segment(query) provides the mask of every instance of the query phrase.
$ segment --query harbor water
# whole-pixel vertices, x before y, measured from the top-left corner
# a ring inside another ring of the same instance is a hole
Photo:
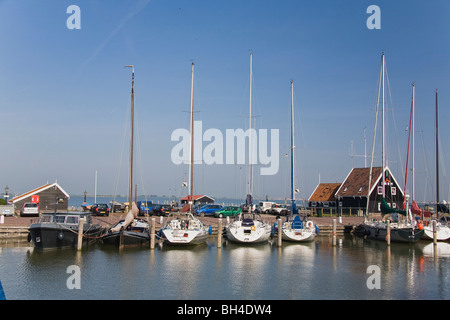
[[[49,299],[68,300],[88,299],[183,300],[230,300],[365,299],[369,300],[378,299],[430,299],[445,300],[450,298],[450,243],[433,244],[422,240],[414,244],[393,243],[389,247],[384,241],[371,241],[351,235],[338,238],[336,247],[328,236],[320,236],[313,242],[305,244],[292,244],[285,242],[278,248],[276,242],[255,246],[244,246],[224,242],[222,248],[217,248],[216,237],[211,236],[206,245],[182,249],[157,246],[154,250],[144,247],[118,249],[97,244],[84,248],[80,251],[69,249],[42,252],[34,249],[29,242],[4,242],[0,244],[0,278],[7,300],[45,300]]]

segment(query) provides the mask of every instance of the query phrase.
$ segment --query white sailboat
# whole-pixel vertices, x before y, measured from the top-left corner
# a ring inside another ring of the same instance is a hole
[[[194,161],[193,126],[194,121],[193,118],[193,110],[194,106],[193,99],[194,77],[194,63],[192,63],[191,96],[190,125],[190,133],[191,137],[190,146],[190,168],[189,173],[190,179],[189,212],[178,212],[170,213],[166,221],[164,226],[159,233],[165,244],[174,245],[197,245],[205,243],[211,229],[207,227],[199,219],[195,218],[192,212],[193,206],[193,165]]]
[[[246,200],[247,211],[243,211],[237,216],[236,216],[234,221],[228,224],[226,228],[226,236],[231,242],[255,244],[267,242],[271,235],[271,226],[263,220],[259,214],[253,211],[252,194],[252,147],[251,134],[249,134],[249,165],[248,188],[248,192]],[[250,53],[250,82],[249,125],[249,131],[252,127],[252,53]]]
[[[316,227],[312,221],[307,221],[306,219],[302,219],[298,214],[298,211],[296,207],[295,198],[294,167],[294,157],[295,153],[294,151],[295,147],[294,140],[294,109],[293,86],[293,81],[291,81],[291,212],[287,219],[287,221],[283,222],[281,229],[282,235],[282,239],[289,241],[301,242],[314,241],[316,234]]]
[[[442,222],[438,219],[439,211],[438,213],[439,205],[439,163],[438,140],[439,142],[438,133],[438,93],[436,89],[436,99],[435,103],[436,109],[436,218],[434,218],[429,221],[427,221],[427,225],[424,226],[424,234],[423,239],[430,240],[434,240],[434,232],[436,232],[436,239],[439,241],[445,241],[450,239],[450,229],[446,222]],[[436,228],[434,231],[433,220],[436,220]]]
[[[380,86],[382,98],[382,178],[381,182],[382,196],[380,207],[383,217],[382,221],[368,220],[369,209],[370,191],[373,188],[368,188],[367,206],[365,220],[363,224],[364,230],[364,234],[370,239],[385,241],[389,231],[390,233],[390,239],[394,242],[407,242],[412,243],[418,241],[422,236],[425,231],[419,229],[409,210],[399,210],[390,206],[386,200],[386,189],[388,186],[386,176],[387,167],[385,163],[385,120],[385,99],[384,95],[385,77],[385,56],[383,52],[382,57],[380,76]],[[372,184],[373,151],[372,148],[372,156],[369,180],[369,186],[373,185]],[[390,219],[390,231],[387,227],[386,218]],[[403,215],[407,219],[399,219],[399,215]],[[375,126],[374,133],[376,132],[376,124]],[[378,111],[378,103],[377,101],[377,113]],[[408,203],[406,203],[406,208],[408,208]],[[408,195],[404,196],[408,199]],[[373,142],[373,149],[374,147],[374,141]]]

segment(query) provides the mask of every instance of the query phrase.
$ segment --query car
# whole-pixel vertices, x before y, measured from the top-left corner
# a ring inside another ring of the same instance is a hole
[[[151,215],[153,215],[164,216],[166,213],[165,205],[160,204],[157,204],[153,205],[151,212],[148,213]]]
[[[37,203],[29,202],[25,202],[20,212],[20,216],[39,216],[39,206]]]
[[[93,205],[92,205],[90,209],[92,215],[98,216],[100,215],[109,216],[110,210],[107,204],[103,203],[97,203]]]
[[[152,214],[153,208],[154,205],[153,205],[152,201],[137,201],[137,203],[136,204],[139,210],[139,211],[138,215],[141,216],[148,215]]]
[[[219,217],[220,218],[228,216],[232,217],[237,215],[241,213],[241,208],[237,206],[227,206],[215,212],[215,217]]]
[[[112,213],[113,212],[125,212],[126,206],[126,205],[120,202],[116,201],[111,201],[110,204]]]
[[[213,204],[209,204],[205,205],[196,210],[196,214],[203,217],[203,216],[208,215],[214,215],[216,211],[217,211],[223,208],[222,207],[221,205]]]
[[[262,213],[270,213],[272,208],[272,205],[276,203],[275,202],[265,201],[261,201],[259,204],[261,214]]]
[[[285,204],[280,204],[276,203],[274,204],[273,204],[271,209],[271,213],[275,215],[286,215],[289,213],[289,209],[288,208]]]

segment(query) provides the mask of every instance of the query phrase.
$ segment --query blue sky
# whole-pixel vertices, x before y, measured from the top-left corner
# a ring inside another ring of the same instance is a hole
[[[319,182],[342,182],[353,166],[364,167],[364,158],[349,158],[350,141],[354,141],[355,154],[364,153],[364,128],[366,128],[367,150],[371,148],[381,54],[385,51],[393,105],[389,107],[390,166],[398,180],[402,181],[406,158],[406,145],[412,82],[416,82],[416,105],[421,132],[416,133],[416,187],[419,200],[434,200],[434,90],[439,89],[441,152],[441,198],[449,199],[449,182],[446,170],[449,146],[448,135],[450,69],[448,59],[450,51],[448,17],[450,13],[450,3],[444,0],[412,1],[311,0],[307,1],[110,1],[2,0],[0,6],[0,107],[3,122],[0,128],[2,155],[0,175],[0,185],[9,185],[11,193],[21,193],[56,179],[69,194],[94,193],[94,171],[98,171],[98,194],[113,194],[118,179],[118,193],[125,194],[127,189],[128,139],[125,135],[130,103],[131,72],[124,65],[135,64],[136,114],[136,181],[140,193],[183,196],[187,193],[180,184],[187,179],[187,166],[173,164],[169,155],[176,143],[169,139],[176,128],[188,128],[189,115],[191,63],[195,62],[195,119],[202,121],[204,130],[214,128],[221,130],[247,128],[249,91],[249,52],[253,51],[253,104],[256,128],[280,129],[280,166],[278,174],[273,176],[255,176],[254,189],[255,197],[283,198],[289,196],[289,159],[283,155],[289,152],[290,80],[294,80],[296,116],[296,183],[301,191],[299,198],[308,198]],[[195,193],[245,198],[246,168],[238,165],[205,165],[195,164]],[[81,30],[71,30],[66,27],[66,8],[76,4],[81,10]],[[365,10],[374,3],[381,9],[381,30],[369,30],[365,22],[370,16]]]

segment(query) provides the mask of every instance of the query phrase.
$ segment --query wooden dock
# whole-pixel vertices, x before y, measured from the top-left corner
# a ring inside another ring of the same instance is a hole
[[[14,226],[1,226],[0,229],[0,240],[7,239],[18,239],[25,238],[25,240],[28,236],[28,227]]]

